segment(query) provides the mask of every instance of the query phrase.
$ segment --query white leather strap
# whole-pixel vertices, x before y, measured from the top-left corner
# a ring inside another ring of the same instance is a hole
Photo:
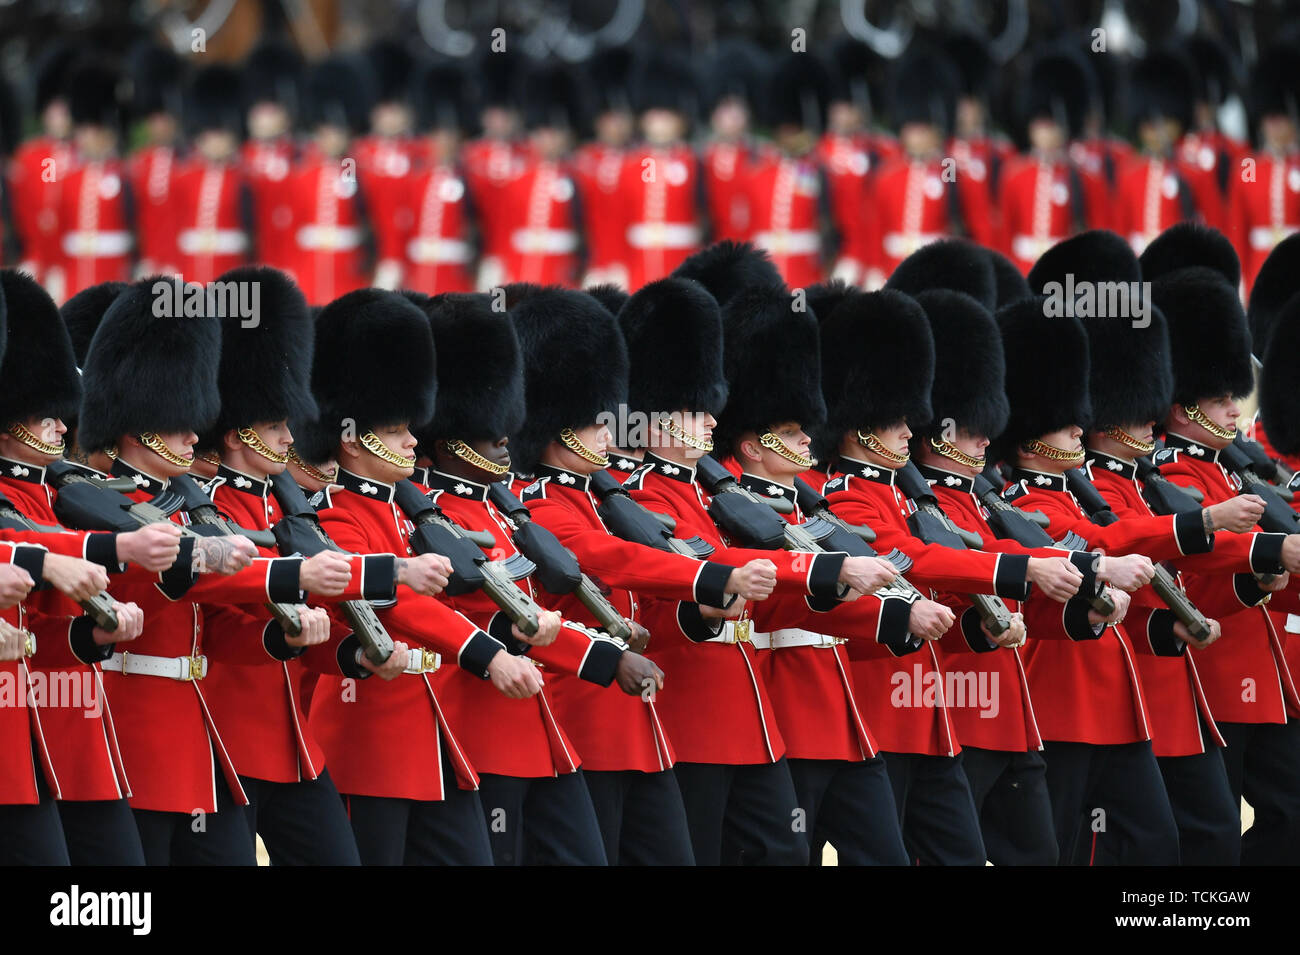
[[[786,628],[767,633],[753,633],[752,639],[755,649],[779,649],[795,647],[805,647],[832,648],[846,642],[845,638],[841,638],[797,628]]]
[[[166,657],[132,653],[128,651],[115,653],[101,664],[103,670],[128,675],[156,676],[183,682],[205,679],[208,671],[208,661],[206,656],[200,655],[196,656]]]
[[[441,657],[439,653],[416,647],[411,647],[408,652],[408,666],[403,670],[404,674],[418,675],[435,672],[441,665]]]

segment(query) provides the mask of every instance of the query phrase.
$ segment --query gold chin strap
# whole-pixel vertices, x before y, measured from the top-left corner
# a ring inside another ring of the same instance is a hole
[[[417,459],[414,455],[406,457],[388,448],[373,431],[368,431],[359,438],[359,443],[367,450],[376,456],[398,467],[404,468],[413,467]]]
[[[939,454],[967,467],[984,469],[986,461],[983,457],[977,458],[966,453],[947,441],[936,439],[932,437],[929,441],[931,449]]]
[[[192,459],[184,457],[170,448],[156,432],[145,432],[138,435],[141,444],[152,451],[166,461],[178,467],[189,469],[192,465]]]
[[[7,429],[9,433],[24,444],[44,454],[55,455],[63,455],[65,445],[61,437],[58,444],[47,443],[39,438],[22,424],[16,422]]]
[[[487,472],[494,475],[502,475],[508,473],[510,467],[492,462],[476,452],[466,443],[462,441],[457,440],[445,442],[448,451],[466,462]]]
[[[288,462],[288,454],[274,451],[254,429],[247,427],[238,430],[237,436],[241,442],[261,456],[277,464]]]
[[[197,455],[196,457],[215,467],[219,467],[221,463],[220,459],[214,452],[205,452]]]
[[[1075,451],[1067,451],[1044,443],[1037,439],[1026,443],[1025,447],[1029,452],[1055,461],[1068,462],[1082,462],[1086,455],[1082,449]]]
[[[1226,440],[1232,440],[1236,434],[1235,427],[1231,429],[1224,428],[1213,421],[1201,411],[1197,405],[1185,406],[1185,410],[1190,420],[1196,423],[1216,437]]]
[[[599,454],[582,443],[573,430],[565,427],[559,434],[559,440],[571,451],[590,463],[602,468],[610,466],[610,461],[607,456]]]
[[[811,457],[805,457],[792,449],[776,435],[769,431],[759,437],[759,444],[800,467],[810,468],[817,462]]]
[[[337,474],[337,468],[333,474],[327,473],[302,459],[292,446],[287,455],[287,460],[295,465],[312,479],[328,484],[333,483]]]
[[[910,450],[900,454],[893,451],[887,447],[872,433],[865,434],[858,430],[857,434],[858,442],[868,449],[894,464],[901,465],[906,463],[910,457]]]
[[[711,439],[701,439],[688,434],[668,416],[661,416],[658,423],[660,430],[676,438],[689,447],[707,453],[713,452],[714,445]]]
[[[1121,444],[1135,451],[1140,455],[1147,455],[1153,453],[1157,445],[1142,441],[1121,428],[1111,427],[1104,430],[1104,434]]]

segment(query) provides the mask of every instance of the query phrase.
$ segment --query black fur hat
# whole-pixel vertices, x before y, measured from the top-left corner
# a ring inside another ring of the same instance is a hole
[[[544,449],[565,428],[578,429],[599,421],[601,415],[617,415],[627,398],[628,362],[626,347],[616,320],[594,297],[582,292],[546,287],[509,309],[519,339],[524,367],[527,415],[521,427],[512,434],[510,445],[512,466],[523,473],[532,473]]]
[[[844,299],[860,291],[839,278],[808,287],[805,291],[805,303],[820,323],[824,321]]]
[[[984,100],[988,95],[994,79],[995,65],[987,41],[974,33],[963,30],[946,35],[942,41],[945,51],[956,68],[960,81],[961,95]]]
[[[809,53],[790,52],[783,55],[769,72],[766,91],[762,98],[760,114],[766,125],[773,128],[785,125],[798,127],[817,133],[825,129],[827,108],[830,100],[832,85],[831,75],[819,59]]]
[[[629,354],[629,409],[647,414],[686,410],[719,414],[727,402],[728,390],[723,368],[723,330],[719,304],[700,283],[688,279],[671,277],[647,284],[630,298],[618,316]]]
[[[772,71],[772,63],[764,51],[749,40],[739,37],[729,37],[721,39],[716,48],[706,57],[701,79],[703,107],[706,114],[711,112],[726,99],[734,97],[753,107],[760,106],[765,90],[765,81]]]
[[[1223,103],[1242,86],[1242,68],[1240,58],[1225,41],[1209,34],[1199,33],[1186,40],[1186,54],[1197,69],[1197,100],[1217,107]]]
[[[185,65],[178,55],[168,46],[149,40],[144,40],[133,47],[129,56],[129,70],[131,82],[131,112],[137,119],[160,113],[178,114],[181,106],[178,95],[184,85]]]
[[[550,128],[578,131],[584,127],[584,113],[581,90],[575,73],[564,64],[547,61],[530,61],[521,77],[518,95],[524,126],[529,129]]]
[[[596,113],[630,111],[629,83],[635,59],[633,51],[628,45],[599,49],[583,64],[592,110]]]
[[[517,433],[526,416],[523,363],[518,336],[508,312],[494,310],[491,295],[478,293],[464,294],[447,293],[423,300],[423,308],[431,326],[438,353],[439,400],[435,414],[429,424],[416,432],[423,453],[431,454],[433,441],[440,439],[472,441],[491,440]]]
[[[292,422],[314,419],[318,410],[311,391],[311,371],[314,349],[314,322],[302,293],[285,273],[266,266],[247,266],[230,270],[219,277],[218,283],[236,283],[245,288],[257,287],[258,307],[255,324],[237,315],[218,318],[222,329],[222,353],[218,378],[222,404],[220,415],[204,444],[215,448],[226,431],[245,427],[257,422],[287,419]]]
[[[630,297],[626,291],[616,284],[610,283],[603,283],[586,288],[585,292],[593,298],[613,316],[617,316]]]
[[[951,420],[956,426],[990,438],[1000,435],[1006,427],[1009,411],[1005,389],[1005,365],[1001,335],[992,313],[982,303],[961,292],[940,288],[920,292],[915,298],[927,315],[934,340],[935,368],[931,397],[933,419],[928,427],[914,429],[919,439],[942,434],[946,420]]]
[[[517,106],[517,97],[521,75],[525,68],[526,62],[524,55],[509,45],[501,50],[485,48],[475,63],[474,74],[476,78],[476,102],[480,109],[495,107],[513,109]]]
[[[1176,120],[1183,130],[1189,130],[1193,121],[1193,109],[1197,91],[1195,69],[1182,52],[1176,49],[1166,48],[1149,53],[1133,67],[1128,87],[1128,114],[1135,128],[1141,122],[1163,117]]]
[[[634,63],[630,79],[630,94],[634,112],[641,113],[651,109],[664,109],[678,112],[689,120],[695,118],[699,102],[696,86],[697,81],[690,60],[676,50],[656,47],[642,50]]]
[[[375,84],[376,102],[404,102],[408,99],[415,60],[408,45],[395,36],[379,37],[368,45],[365,51],[365,57]]]
[[[759,286],[784,288],[784,282],[778,270],[765,251],[749,243],[723,240],[690,255],[673,271],[673,277],[693,280],[700,283],[715,299],[720,307],[724,307],[731,298],[743,290]]]
[[[81,61],[73,69],[67,80],[68,103],[72,121],[76,125],[91,125],[119,129],[123,120],[122,83],[122,74],[115,65],[106,60],[95,58]]]
[[[997,305],[997,280],[992,263],[981,247],[974,243],[963,239],[943,239],[929,244],[919,249],[900,262],[888,279],[885,287],[914,296],[927,289],[942,288],[966,293],[991,311]]]
[[[1273,248],[1261,267],[1252,286],[1247,313],[1255,356],[1262,357],[1266,353],[1275,318],[1297,290],[1297,278],[1300,274],[1300,234],[1294,234],[1284,239]]]
[[[1067,276],[1072,276],[1076,288],[1082,283],[1136,283],[1142,280],[1142,274],[1137,257],[1128,243],[1118,234],[1108,230],[1097,229],[1080,233],[1057,243],[1043,253],[1035,263],[1026,280],[1033,294],[1046,295],[1050,293],[1046,286],[1054,283],[1064,289],[1068,283]]]
[[[878,89],[884,77],[887,61],[873,51],[869,45],[847,34],[841,34],[832,41],[826,65],[830,73],[832,82],[831,101],[852,103],[866,112],[872,111],[878,96]]]
[[[1227,284],[1218,272],[1204,267],[1190,267],[1165,274],[1152,283],[1153,302],[1164,314],[1168,322],[1174,379],[1174,401],[1187,406],[1202,399],[1226,395],[1243,396],[1249,394],[1254,386],[1250,334],[1236,290]]]
[[[814,314],[806,308],[802,309],[781,289],[760,286],[738,293],[722,311],[724,334],[724,367],[730,396],[713,435],[721,456],[730,450],[734,441],[745,431],[763,432],[780,422],[797,421],[809,435],[819,432],[827,413],[822,393],[818,323]]]
[[[91,340],[105,313],[116,297],[128,288],[127,282],[111,281],[87,287],[65,302],[58,310],[68,332],[77,366],[83,368]]]
[[[0,428],[36,416],[70,419],[76,415],[81,397],[81,382],[68,333],[50,296],[29,273],[12,268],[0,271],[0,282],[7,308],[8,343],[0,369],[0,379],[5,385],[0,391]]]
[[[1086,60],[1072,49],[1060,48],[1037,57],[1031,66],[1028,79],[1022,86],[1021,125],[1026,129],[1032,120],[1045,117],[1057,120],[1071,139],[1077,138],[1082,132],[1085,119],[1092,104],[1099,96],[1097,78]]]
[[[458,129],[465,131],[474,128],[475,122],[472,91],[469,79],[462,65],[455,61],[438,60],[430,63],[419,71],[414,82],[414,96],[420,129]]]
[[[205,318],[157,317],[154,310],[160,296],[172,294],[173,278],[153,277],[134,283],[118,295],[106,311],[90,343],[82,373],[83,398],[79,417],[78,444],[86,453],[111,449],[122,435],[148,432],[207,431],[214,423],[221,407],[217,379],[222,336],[217,321]]]
[[[996,282],[996,305],[993,311],[1020,300],[1031,297],[1032,293],[1025,277],[1017,265],[1000,252],[986,248],[984,251],[993,268]]]
[[[1300,109],[1300,51],[1293,43],[1279,42],[1265,49],[1253,68],[1250,79],[1251,112],[1255,125],[1267,115],[1287,115],[1296,117]]]
[[[301,55],[294,45],[279,37],[269,37],[260,41],[247,56],[242,69],[242,98],[245,109],[262,102],[277,103],[292,113],[296,112],[302,98],[304,66]]]
[[[934,340],[926,314],[914,298],[892,289],[868,293],[856,292],[844,298],[821,322],[822,387],[827,409],[827,422],[814,445],[818,458],[829,459],[845,432],[891,426],[905,419],[913,429],[925,427],[932,418],[931,394],[935,368]]]
[[[33,78],[32,100],[37,118],[53,100],[68,96],[68,82],[72,67],[76,64],[80,50],[65,38],[55,36],[32,61],[30,67]]]
[[[395,292],[371,288],[349,292],[325,306],[317,316],[315,356],[311,373],[311,385],[320,413],[316,435],[295,435],[296,444],[308,436],[305,459],[317,463],[331,456],[345,428],[352,426],[357,437],[374,428],[406,422],[414,433],[432,417],[439,390],[434,342],[426,315],[406,297]]]
[[[924,42],[913,43],[896,62],[891,79],[892,121],[896,129],[908,123],[930,123],[943,131],[950,132],[954,128],[956,104],[960,93],[961,83],[959,72],[942,49]]]
[[[1290,455],[1300,454],[1300,395],[1296,386],[1297,378],[1295,367],[1296,356],[1300,353],[1300,295],[1295,295],[1281,308],[1272,325],[1272,332],[1263,361],[1259,381],[1259,399],[1261,415],[1270,444],[1281,454]]]
[[[1149,281],[1177,269],[1197,265],[1212,268],[1221,273],[1226,281],[1235,288],[1241,280],[1240,262],[1234,247],[1224,234],[1215,228],[1193,222],[1182,222],[1169,227],[1147,245],[1139,258],[1143,280]]]
[[[369,113],[374,95],[373,79],[363,62],[351,57],[338,55],[314,64],[306,76],[304,98],[304,125],[308,128],[329,125],[345,128],[357,135],[368,129]]]
[[[223,130],[239,134],[243,126],[243,113],[240,95],[242,80],[238,70],[222,64],[211,64],[196,70],[192,76],[187,92],[184,115],[186,126],[191,136],[207,130]]]
[[[1159,308],[1151,304],[1147,325],[1141,327],[1130,321],[1107,317],[1085,317],[1082,322],[1089,336],[1091,361],[1090,394],[1093,407],[1092,428],[1099,430],[1149,421],[1162,422],[1166,417],[1173,395],[1173,378],[1168,323]]]
[[[1048,318],[1045,313],[1046,299],[1035,297],[1008,306],[997,313],[1006,364],[1006,393],[1010,409],[1007,427],[995,441],[993,458],[1013,460],[1017,446],[1067,426],[1076,425],[1086,429],[1090,425],[1092,414],[1089,392],[1090,368],[1088,336],[1078,318],[1064,316]]]

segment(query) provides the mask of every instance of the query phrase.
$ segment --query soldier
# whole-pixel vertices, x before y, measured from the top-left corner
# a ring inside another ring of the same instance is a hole
[[[578,186],[587,254],[586,272],[581,283],[586,286],[610,283],[626,288],[627,284],[627,252],[625,232],[620,218],[609,215],[609,209],[619,204],[618,191],[625,154],[635,126],[629,100],[629,75],[633,60],[632,51],[627,46],[598,50],[585,65],[584,85],[589,93],[593,139],[579,145],[574,154],[574,175]]]
[[[1296,290],[1295,283],[1296,268],[1300,260],[1300,237],[1293,236],[1282,240],[1271,252],[1256,276],[1248,301],[1247,318],[1251,333],[1251,349],[1256,359],[1262,362],[1267,354],[1274,324]],[[1252,436],[1274,457],[1282,456],[1266,433],[1267,413],[1261,400],[1260,416],[1256,421]],[[1300,457],[1288,455],[1283,457],[1286,466],[1300,471]],[[1285,428],[1286,422],[1280,422],[1279,426]],[[1177,263],[1169,262],[1171,267]]]
[[[740,241],[750,238],[754,229],[747,184],[752,165],[762,152],[750,136],[751,115],[763,101],[765,82],[772,68],[761,49],[743,38],[724,38],[717,46],[701,79],[704,90],[704,112],[709,118],[711,136],[702,153],[702,175],[713,239]]]
[[[1225,108],[1241,108],[1237,97],[1240,91],[1242,70],[1239,56],[1220,38],[1198,33],[1186,41],[1184,52],[1195,68],[1195,91],[1192,122],[1177,147],[1182,161],[1212,175],[1217,185],[1220,205],[1224,210],[1225,218],[1218,227],[1226,227],[1226,204],[1230,180],[1240,168],[1240,160],[1249,154],[1249,145],[1224,132],[1219,123],[1220,115],[1225,115]]]
[[[943,41],[944,48],[958,72],[960,79],[960,94],[957,100],[953,135],[948,144],[948,151],[956,161],[959,176],[967,176],[977,182],[986,181],[996,213],[1000,173],[1016,155],[1014,144],[1006,138],[993,132],[989,104],[996,67],[988,43],[972,32],[959,31],[947,35]]]
[[[291,195],[285,187],[297,161],[297,150],[291,134],[300,102],[302,60],[293,45],[277,38],[265,38],[250,52],[242,67],[241,105],[245,111],[248,140],[241,146],[240,157],[244,174],[252,190],[254,214],[253,243],[260,263],[292,272],[294,240]]]
[[[150,40],[143,40],[132,50],[130,60],[132,90],[131,117],[144,122],[146,143],[128,158],[128,167],[134,199],[138,242],[137,276],[176,273],[179,264],[173,186],[184,160],[180,147],[182,106],[181,93],[186,84],[185,65],[173,50]],[[232,91],[223,90],[221,95],[230,96]]]

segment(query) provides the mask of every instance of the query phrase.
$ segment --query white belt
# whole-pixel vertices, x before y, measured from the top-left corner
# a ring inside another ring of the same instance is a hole
[[[1064,239],[1067,236],[1056,236],[1040,237],[1024,234],[1019,234],[1013,237],[1011,248],[1013,256],[1023,261],[1036,261],[1045,251]]]
[[[131,233],[126,231],[85,231],[71,231],[63,235],[61,245],[64,252],[70,256],[79,257],[113,257],[127,254],[133,246],[133,239]]]
[[[744,621],[744,626],[739,634],[737,631],[736,620],[726,620],[719,635],[701,642],[732,644],[748,642],[752,639],[751,624],[749,620]]]
[[[180,251],[188,255],[213,254],[240,254],[248,249],[248,237],[243,231],[235,229],[185,229],[180,231],[177,240]]]
[[[411,262],[422,264],[461,264],[469,262],[471,258],[471,248],[467,242],[456,239],[429,237],[416,237],[407,243],[407,255]]]
[[[797,647],[833,648],[846,642],[846,639],[795,628],[786,628],[767,633],[752,633],[752,642],[755,649],[779,649]]]
[[[1288,224],[1277,226],[1262,226],[1252,227],[1249,231],[1249,244],[1252,249],[1263,251],[1270,249],[1284,238],[1300,230],[1300,226]]]
[[[574,252],[578,246],[578,234],[571,230],[533,228],[514,230],[511,234],[511,245],[516,251],[526,254],[544,253],[549,254],[566,254]]]
[[[946,233],[909,233],[891,232],[885,234],[883,238],[883,249],[889,257],[900,259],[905,258],[922,247],[936,241],[951,237]]]
[[[821,248],[821,238],[819,233],[814,230],[796,230],[792,231],[767,231],[758,233],[752,241],[757,246],[774,254],[785,255],[817,254]]]
[[[1288,614],[1284,629],[1288,633],[1300,634],[1300,615],[1292,614]]]
[[[298,245],[303,248],[324,251],[343,251],[356,248],[361,245],[362,235],[360,228],[349,226],[334,226],[308,225],[298,229],[296,236]]]
[[[699,229],[696,225],[687,223],[647,223],[643,222],[630,225],[627,230],[627,240],[630,246],[640,249],[649,248],[691,248],[697,245],[701,239]]]
[[[115,653],[101,664],[103,670],[122,673],[124,675],[141,675],[162,677],[178,681],[188,682],[205,678],[208,671],[208,661],[205,655],[170,657],[166,657],[132,653],[128,651]]]
[[[439,653],[421,648],[410,648],[408,652],[408,665],[402,672],[406,674],[418,675],[435,672],[441,666],[441,658]]]

